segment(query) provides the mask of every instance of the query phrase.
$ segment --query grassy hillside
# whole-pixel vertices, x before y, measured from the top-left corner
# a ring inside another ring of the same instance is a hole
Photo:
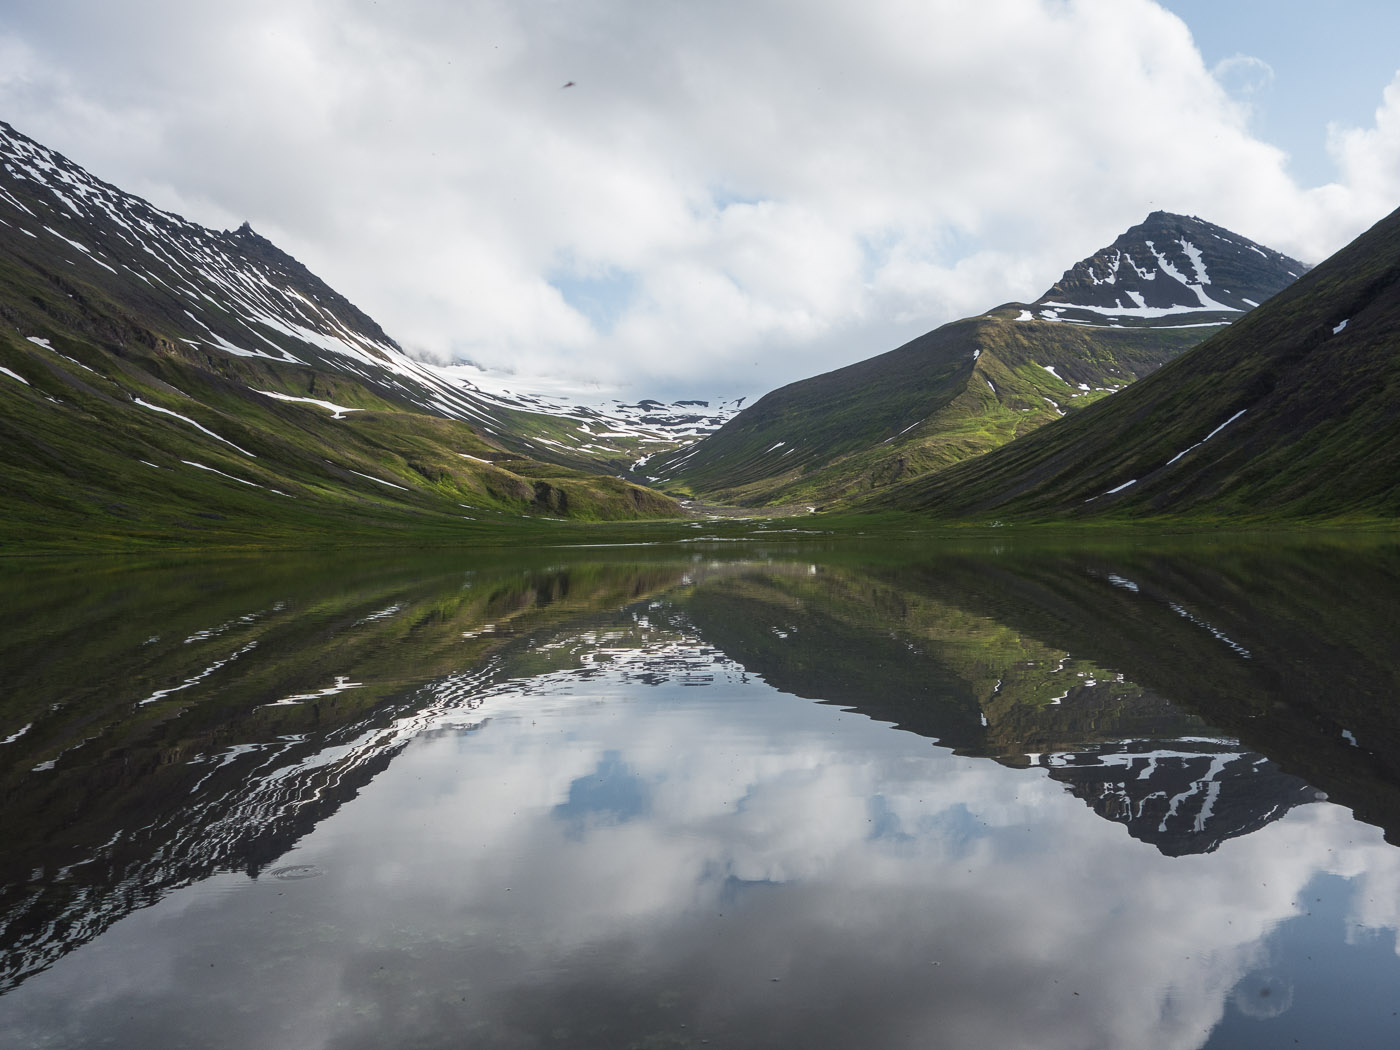
[[[821,504],[866,492],[977,456],[1088,404],[1150,372],[1202,338],[1207,329],[1092,329],[1072,324],[1017,320],[1019,309],[1003,308],[987,315],[951,323],[888,353],[773,391],[694,447],[656,459],[646,469],[670,489],[720,501],[759,506],[803,502]]]
[[[432,535],[442,542],[525,520],[520,515],[591,520],[680,515],[679,507],[663,496],[619,479],[572,470],[518,455],[467,423],[405,410],[346,380],[331,381],[308,370],[237,359],[210,366],[179,352],[128,346],[110,350],[51,332],[43,345],[0,330],[0,439],[7,453],[0,461],[0,551],[184,545],[347,541],[359,536]],[[258,391],[291,389],[303,396],[357,410],[340,414],[309,402],[277,400]]]

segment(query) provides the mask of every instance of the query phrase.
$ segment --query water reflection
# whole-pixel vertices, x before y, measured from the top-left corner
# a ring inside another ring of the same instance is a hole
[[[1214,557],[832,553],[800,559],[605,561],[359,567],[315,577],[275,566],[214,576],[189,568],[93,580],[59,575],[11,604],[19,631],[3,662],[17,689],[4,702],[6,994],[0,1024],[33,1045],[485,1045],[1136,1046],[1264,1045],[1310,1026],[1394,1042],[1395,1019],[1361,991],[1399,979],[1400,861],[1382,835],[1318,796],[1322,791],[1393,831],[1394,652],[1390,552]],[[73,616],[60,627],[34,623],[49,608]],[[1340,586],[1351,606],[1330,616]]]

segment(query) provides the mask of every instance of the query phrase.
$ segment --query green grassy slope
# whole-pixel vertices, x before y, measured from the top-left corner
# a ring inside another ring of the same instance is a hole
[[[680,515],[673,501],[620,479],[571,470],[518,455],[467,423],[418,413],[387,403],[359,384],[300,367],[238,358],[211,365],[178,351],[128,345],[110,350],[49,329],[43,345],[0,330],[0,551],[113,549],[170,544],[303,544],[411,536],[466,542],[482,531],[518,530],[522,515],[590,520]],[[291,388],[301,395],[359,409],[340,418],[318,405],[276,400],[257,391]]]
[[[1003,308],[980,317],[953,322],[888,353],[782,388],[768,395],[692,448],[658,458],[646,469],[664,482],[675,477],[678,489],[714,499],[752,505],[832,501],[888,485],[984,453],[1132,382],[1203,338],[1208,329],[1096,329],[1064,323],[1016,320],[1019,309]]]
[[[941,516],[1062,519],[1175,515],[1197,518],[1390,519],[1400,513],[1400,216],[1396,212],[1242,320],[1129,390],[971,463],[879,493],[866,505],[927,511]]]

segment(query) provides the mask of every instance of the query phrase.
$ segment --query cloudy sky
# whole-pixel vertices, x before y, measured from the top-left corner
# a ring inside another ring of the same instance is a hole
[[[1400,202],[1400,8],[1385,0],[1232,0],[801,0],[384,0],[254,0],[218,5],[159,0],[15,0],[0,15],[0,118],[113,183],[213,228],[249,221],[362,307],[411,353],[488,367],[517,388],[664,397],[748,396],[888,349],[945,321],[1039,294],[1066,268],[1157,208],[1200,215],[1308,262],[1320,261]]]

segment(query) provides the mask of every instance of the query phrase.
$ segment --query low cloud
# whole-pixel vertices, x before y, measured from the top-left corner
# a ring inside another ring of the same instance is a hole
[[[412,0],[388,6],[353,0],[192,7],[154,0],[120,6],[60,0],[12,15],[0,38],[0,102],[7,120],[107,179],[208,225],[232,226],[246,218],[360,305],[413,353],[646,395],[751,394],[885,350],[942,322],[1042,292],[1069,265],[1157,208],[1193,213],[1314,263],[1390,211],[1400,197],[1400,86],[1389,86],[1372,128],[1333,128],[1328,143],[1342,177],[1329,187],[1298,187],[1280,150],[1251,136],[1236,74],[1263,75],[1248,57],[1207,69],[1184,23],[1149,0],[989,0],[981,5],[883,0],[862,6],[818,0],[794,10],[776,0],[721,0],[705,5]]]

